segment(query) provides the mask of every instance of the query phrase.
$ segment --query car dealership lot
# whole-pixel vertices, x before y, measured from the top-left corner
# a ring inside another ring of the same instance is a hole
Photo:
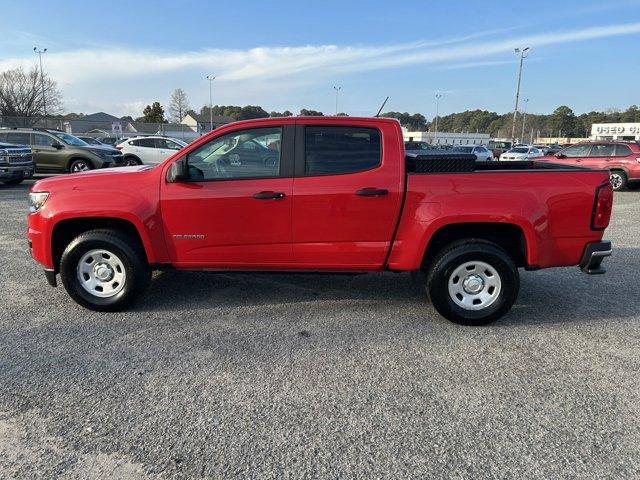
[[[629,478],[640,475],[640,242],[640,191],[617,193],[612,224],[605,236],[614,242],[614,255],[604,262],[609,271],[605,276],[585,276],[575,268],[523,273],[520,297],[510,314],[489,328],[462,327],[443,320],[424,299],[423,289],[408,275],[389,274],[354,276],[185,273],[167,272],[156,276],[149,293],[133,311],[115,314],[90,313],[72,302],[61,288],[49,288],[38,265],[29,258],[25,237],[26,192],[32,181],[15,187],[0,186],[0,397],[0,477],[50,478],[63,473],[71,478],[110,476],[130,478],[165,477],[417,477],[606,477]]]

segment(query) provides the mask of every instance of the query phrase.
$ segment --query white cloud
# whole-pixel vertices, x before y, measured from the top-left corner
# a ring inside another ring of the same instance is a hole
[[[532,47],[532,57],[539,48],[565,43],[640,33],[640,23],[628,23],[571,30],[553,31],[529,35],[507,36],[508,29],[482,32],[462,37],[402,44],[375,46],[357,45],[353,46],[317,45],[282,47],[259,47],[245,50],[235,49],[210,49],[188,52],[167,52],[117,48],[95,48],[47,53],[45,59],[46,70],[68,93],[88,91],[88,86],[112,84],[121,82],[127,85],[127,98],[119,98],[118,102],[135,102],[147,97],[149,85],[171,75],[181,75],[185,78],[211,73],[217,75],[216,83],[225,83],[228,89],[235,87],[264,89],[266,84],[278,78],[273,84],[274,89],[284,81],[290,85],[298,81],[304,84],[324,81],[352,73],[417,65],[431,65],[441,68],[469,68],[509,62],[514,47],[527,45]],[[20,65],[29,67],[35,64],[34,56],[0,60],[0,71]],[[82,100],[78,95],[74,95],[76,105],[99,103],[95,97]]]

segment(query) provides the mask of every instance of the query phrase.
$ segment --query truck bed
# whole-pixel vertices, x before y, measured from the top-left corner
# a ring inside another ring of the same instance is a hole
[[[578,264],[586,243],[601,240],[602,232],[591,230],[591,218],[594,206],[594,195],[598,187],[608,182],[608,171],[534,161],[476,162],[473,155],[446,155],[407,156],[406,197],[398,231],[389,260],[389,268],[398,270],[416,268],[420,265],[421,258],[415,256],[415,252],[423,252],[422,246],[416,247],[417,239],[428,239],[440,228],[449,224],[488,222],[517,226],[526,239],[525,266],[532,269]],[[412,248],[402,248],[409,244]]]
[[[452,154],[445,153],[421,155],[408,153],[405,157],[405,161],[407,173],[414,174],[449,173],[499,171],[505,172],[522,171],[558,170],[567,171],[587,171],[591,169],[577,166],[558,164],[552,162],[524,161],[498,161],[478,162],[473,154]]]

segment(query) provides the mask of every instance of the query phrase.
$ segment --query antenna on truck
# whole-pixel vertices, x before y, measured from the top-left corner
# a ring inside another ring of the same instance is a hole
[[[389,96],[388,95],[382,104],[380,108],[375,116],[375,117],[379,117],[379,116],[382,111],[382,110],[386,104],[389,98]]]

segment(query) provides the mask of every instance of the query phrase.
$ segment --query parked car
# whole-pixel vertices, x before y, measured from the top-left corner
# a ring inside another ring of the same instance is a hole
[[[408,141],[404,143],[405,149],[405,151],[420,151],[433,150],[436,148],[430,144],[426,142],[420,141]]]
[[[519,146],[513,148],[502,154],[499,158],[499,160],[504,161],[519,161],[528,160],[536,158],[539,158],[543,156],[542,152],[538,148],[531,146]]]
[[[26,145],[17,145],[5,143],[0,143],[0,182],[6,184],[13,185],[21,183],[24,179],[32,177],[35,171],[35,165],[32,156],[32,152],[30,147]]]
[[[400,124],[394,119],[343,117],[281,117],[237,122],[215,129],[156,167],[139,167],[40,180],[31,188],[28,233],[33,258],[44,266],[47,280],[55,287],[58,273],[69,296],[86,308],[102,311],[124,310],[149,287],[152,269],[179,269],[345,272],[426,271],[426,289],[436,310],[451,321],[473,325],[487,324],[508,312],[519,292],[519,268],[532,269],[577,265],[588,274],[604,273],[600,262],[611,253],[611,243],[601,240],[611,214],[613,194],[606,171],[550,164],[478,162],[468,154],[447,154],[442,162],[417,155],[408,169]],[[275,152],[275,162],[254,163],[253,153],[242,145],[252,141]]]
[[[97,138],[92,137],[88,136],[78,135],[76,137],[82,140],[88,144],[88,145],[97,146],[112,146],[108,144],[100,142]]]
[[[640,183],[640,146],[637,142],[621,141],[598,141],[579,143],[563,149],[555,154],[546,156],[542,160],[568,165],[574,165],[605,169],[610,172],[610,179],[613,189],[617,191],[624,190],[628,185]]]
[[[96,140],[103,144],[114,146],[122,142],[128,138],[128,137],[103,136],[102,136],[101,137],[97,137]]]
[[[511,142],[499,142],[491,140],[488,144],[488,148],[492,151],[494,159],[497,159],[504,153],[508,150],[513,146]]]
[[[490,161],[494,160],[493,153],[492,151],[481,145],[457,145],[459,146],[454,146],[453,151],[456,152],[474,154],[477,161]]]
[[[177,139],[161,136],[148,136],[146,137],[138,137],[130,138],[117,145],[116,148],[122,152],[126,164],[132,166],[136,165],[149,164],[154,165],[159,163],[183,148],[188,144]]]
[[[31,146],[36,172],[47,173],[57,173],[66,172],[75,173],[90,170],[119,166],[123,165],[122,154],[116,149],[92,146],[72,135],[56,130],[34,129],[21,128],[17,129],[0,130],[0,141],[10,143],[27,145]]]

